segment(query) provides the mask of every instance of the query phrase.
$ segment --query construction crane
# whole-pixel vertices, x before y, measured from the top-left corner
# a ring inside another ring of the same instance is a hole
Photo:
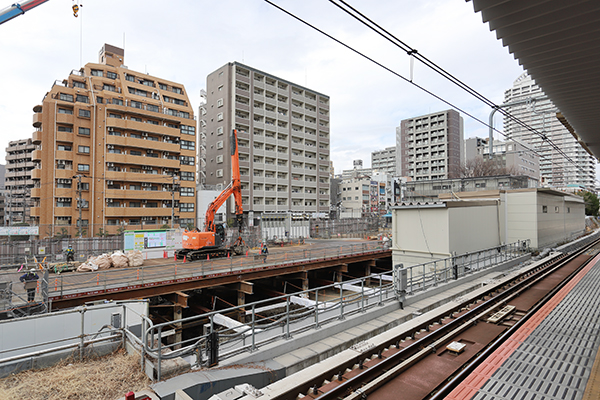
[[[183,249],[177,250],[175,254],[178,259],[184,259],[191,260],[209,257],[220,257],[232,254],[240,255],[245,251],[246,247],[241,235],[243,227],[243,215],[239,163],[239,155],[237,137],[237,130],[233,129],[231,135],[231,153],[232,179],[228,186],[210,203],[205,215],[205,225],[203,231],[196,230],[192,231],[185,230],[183,234],[182,243]],[[234,196],[236,220],[238,228],[238,238],[229,246],[225,246],[225,230],[222,224],[215,224],[214,219],[217,211],[232,194]]]
[[[16,17],[25,13],[25,12],[30,10],[48,1],[49,0],[30,0],[19,3],[16,3],[10,6],[0,10],[0,25]]]

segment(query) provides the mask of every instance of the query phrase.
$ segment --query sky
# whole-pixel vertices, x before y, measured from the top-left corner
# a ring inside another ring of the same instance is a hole
[[[330,113],[331,157],[336,173],[352,168],[353,160],[362,159],[366,167],[371,165],[371,152],[395,145],[395,131],[401,120],[453,108],[282,12],[263,0],[179,0],[175,1],[137,0],[82,0],[78,18],[73,17],[71,0],[51,0],[0,26],[0,163],[4,163],[5,151],[9,141],[32,137],[33,107],[41,102],[56,80],[61,81],[88,62],[98,62],[98,53],[105,42],[125,49],[125,63],[130,69],[184,84],[196,113],[207,75],[228,62],[237,61],[281,78],[330,96]],[[504,93],[524,70],[473,10],[472,4],[463,0],[347,0],[351,5],[420,53],[497,104],[502,103]],[[405,77],[410,75],[410,56],[354,19],[326,0],[272,0],[278,5]],[[490,108],[416,61],[413,70],[413,81],[483,121],[488,121]],[[465,137],[487,137],[488,128],[464,114]],[[0,0],[0,10],[16,1]],[[496,128],[503,126],[500,117],[496,117]]]

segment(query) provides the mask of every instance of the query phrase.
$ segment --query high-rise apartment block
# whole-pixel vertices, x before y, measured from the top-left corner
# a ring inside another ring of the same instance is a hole
[[[491,168],[486,168],[484,164],[490,160],[490,153],[489,138],[472,137],[464,140],[464,151],[466,162],[466,168],[472,168],[477,169],[478,166],[476,160],[480,159],[481,165],[480,171],[485,173],[485,175],[525,175],[538,180],[540,179],[539,158],[537,154],[528,150],[520,143],[512,141],[493,141],[492,161]]]
[[[447,110],[413,118],[402,120],[400,126],[396,128],[396,148],[397,176],[405,176],[415,180],[444,179],[458,177],[464,159],[462,154],[463,130],[463,119],[456,110]]]
[[[40,227],[40,236],[53,236],[59,234],[90,236],[106,233],[114,233],[121,229],[159,228],[164,224],[195,224],[196,184],[196,129],[193,111],[183,85],[128,69],[124,64],[124,50],[105,44],[99,53],[99,63],[89,63],[79,70],[73,72],[60,83],[55,83],[40,105],[34,107],[33,124],[36,130],[33,134],[33,142],[36,146],[32,158],[34,162],[31,217]]]
[[[371,152],[371,168],[394,177],[396,173],[396,146],[391,146],[393,147],[388,147],[382,150]]]
[[[521,142],[536,151],[541,156],[539,161],[542,185],[561,187],[569,185],[578,185],[594,189],[595,175],[595,159],[581,147],[570,133],[557,118],[557,109],[528,74],[524,73],[513,83],[513,87],[505,91],[505,100],[503,108],[528,126],[536,130],[539,134],[532,132],[526,127],[507,117],[504,118],[504,132],[508,138]],[[570,159],[568,159],[549,143],[544,137],[553,142]]]
[[[30,192],[34,185],[31,174],[35,167],[35,163],[32,159],[32,153],[38,147],[33,144],[32,139],[21,139],[23,140],[10,141],[6,151],[6,161],[4,182],[6,201],[6,212],[7,222],[10,226],[15,223],[29,222],[30,212]]]
[[[330,162],[329,97],[315,91],[236,62],[225,64],[207,77],[207,100],[201,122],[206,124],[206,184],[224,188],[231,180],[231,151],[230,134],[232,129],[237,129],[238,133],[243,209],[251,213],[250,218],[268,212],[329,213],[329,176]]]

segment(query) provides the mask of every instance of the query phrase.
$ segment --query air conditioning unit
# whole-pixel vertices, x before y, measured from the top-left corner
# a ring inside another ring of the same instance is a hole
[[[65,165],[66,163],[66,161],[64,160],[58,160],[57,164],[58,163],[60,165]]]
[[[142,185],[140,186],[145,187],[149,187],[152,185],[149,183],[142,183]]]
[[[145,203],[143,204],[147,203],[147,200],[144,199],[143,201],[142,199],[142,203]]]
[[[153,152],[153,150],[149,149],[145,151],[148,153],[146,154],[152,154]]]
[[[112,145],[108,145],[107,147],[110,151],[110,149],[114,149],[114,146]]]
[[[114,163],[109,163],[111,162],[107,163],[107,166],[110,167],[114,167]]]
[[[111,132],[115,129],[113,127],[109,127],[106,129],[110,132]]]
[[[141,136],[147,137],[148,135],[149,134],[145,132],[141,134],[143,135]]]
[[[107,199],[107,203],[113,203],[113,199],[109,199],[111,198]]]
[[[113,181],[107,181],[107,185],[113,185]]]

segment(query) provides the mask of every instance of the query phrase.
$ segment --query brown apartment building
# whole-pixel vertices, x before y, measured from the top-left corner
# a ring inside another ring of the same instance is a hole
[[[37,145],[32,158],[36,165],[31,174],[33,180],[31,218],[40,228],[40,237],[63,235],[91,237],[103,233],[113,234],[121,230],[144,229],[157,229],[164,225],[182,226],[195,223],[196,126],[192,108],[183,85],[131,70],[124,66],[124,49],[105,44],[99,53],[99,63],[89,63],[60,82],[56,82],[44,98],[42,104],[34,107],[33,126],[33,143]],[[78,229],[80,217],[82,230]]]

